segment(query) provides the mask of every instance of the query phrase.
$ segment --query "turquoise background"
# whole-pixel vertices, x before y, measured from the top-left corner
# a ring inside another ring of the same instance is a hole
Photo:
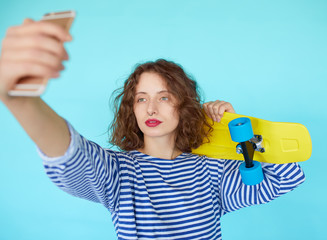
[[[0,38],[4,37],[7,27],[21,23],[26,16],[37,20],[46,12],[73,9],[77,11],[77,17],[71,30],[74,40],[66,46],[71,57],[60,79],[51,81],[43,97],[50,106],[72,123],[80,133],[103,146],[108,147],[106,130],[113,116],[109,102],[112,91],[122,85],[136,63],[163,58],[176,61],[184,66],[185,70],[195,77],[202,89],[205,101],[221,99],[231,102],[238,113],[274,121],[297,122],[304,124],[310,131],[313,144],[313,153],[309,161],[301,163],[306,175],[306,182],[294,191],[268,204],[246,208],[221,217],[223,240],[248,239],[326,239],[327,193],[326,129],[327,115],[326,111],[327,45],[327,1],[312,0],[274,1],[250,0],[211,1],[135,0],[112,1],[108,0],[79,1],[59,0],[52,1],[30,0],[0,0]],[[1,102],[0,105],[0,240],[19,239],[63,239],[116,239],[109,212],[101,205],[72,197],[55,187],[45,175],[42,164],[35,150],[35,146]]]

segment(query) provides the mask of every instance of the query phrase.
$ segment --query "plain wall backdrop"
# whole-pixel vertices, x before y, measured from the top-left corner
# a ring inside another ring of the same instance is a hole
[[[71,30],[74,40],[66,44],[70,57],[60,79],[52,80],[43,96],[47,103],[70,122],[81,134],[105,147],[109,146],[106,131],[113,116],[109,101],[112,91],[120,86],[133,69],[136,63],[163,58],[180,63],[198,82],[204,94],[204,101],[220,99],[231,102],[238,113],[274,121],[303,123],[312,136],[313,148],[312,158],[301,164],[306,175],[306,182],[295,190],[267,204],[243,209],[223,216],[221,220],[223,240],[248,239],[254,240],[287,239],[326,239],[327,193],[326,127],[327,119],[326,107],[327,49],[327,0],[292,0],[288,1],[242,0],[217,1],[201,0],[123,0],[119,1],[107,0],[80,1],[66,0],[47,1],[43,0],[0,0],[0,38],[4,38],[7,27],[20,24],[26,16],[38,20],[44,13],[72,9],[78,14]],[[29,240],[116,239],[110,214],[102,205],[73,197],[58,189],[46,176],[35,146],[4,105],[0,104],[0,240]]]

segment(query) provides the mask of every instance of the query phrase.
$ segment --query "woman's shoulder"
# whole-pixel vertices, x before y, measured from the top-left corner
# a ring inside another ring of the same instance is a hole
[[[107,153],[111,155],[115,155],[118,158],[133,158],[135,154],[135,151],[125,151],[116,149],[108,148],[104,148],[104,149]]]
[[[205,156],[207,155],[199,155],[191,153],[184,153],[184,156],[187,158],[192,159],[190,158],[195,159],[199,161],[204,162],[205,162],[209,164],[219,165],[224,164],[224,161],[225,163],[226,159],[221,159]]]
[[[205,155],[199,155],[191,153],[189,153],[189,156],[192,157],[196,157],[211,164],[214,164],[223,165],[229,162],[238,162],[237,160],[227,159],[223,159],[219,158],[209,157]]]

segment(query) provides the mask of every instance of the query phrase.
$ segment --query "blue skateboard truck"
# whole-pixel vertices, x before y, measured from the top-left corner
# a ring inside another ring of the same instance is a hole
[[[245,117],[241,117],[243,118],[238,118],[231,121],[228,125],[231,137],[233,141],[238,143],[237,148],[238,153],[242,153],[244,158],[245,162],[241,164],[239,168],[241,175],[243,183],[247,185],[256,185],[262,182],[264,178],[262,168],[260,163],[256,161],[253,161],[253,158],[255,149],[250,141],[254,136],[253,130],[250,119]]]

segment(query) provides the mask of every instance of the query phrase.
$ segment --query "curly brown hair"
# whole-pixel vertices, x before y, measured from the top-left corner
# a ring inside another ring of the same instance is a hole
[[[152,62],[148,62],[138,65],[134,71],[125,82],[123,87],[113,92],[119,95],[114,98],[115,113],[113,121],[110,126],[111,138],[110,143],[125,151],[136,150],[144,147],[143,133],[139,128],[134,114],[133,107],[134,103],[135,89],[142,73],[147,72],[153,72],[159,74],[166,82],[168,90],[177,98],[177,108],[180,118],[179,124],[176,130],[176,148],[183,152],[189,152],[198,147],[207,139],[209,134],[212,130],[211,126],[207,121],[200,102],[200,97],[198,93],[197,83],[188,76],[184,71],[181,66],[173,62],[162,59]]]

